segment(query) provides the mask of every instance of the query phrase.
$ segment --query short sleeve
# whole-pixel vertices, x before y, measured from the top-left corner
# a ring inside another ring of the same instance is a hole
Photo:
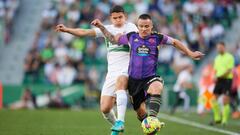
[[[99,28],[93,28],[93,30],[94,30],[96,34],[96,38],[102,37],[106,37],[105,36]],[[108,29],[110,28],[110,25],[104,25],[105,28]]]
[[[230,53],[229,56],[229,60],[228,69],[230,69],[234,68],[234,58]]]
[[[93,30],[95,31],[97,39],[99,37],[104,37],[104,36],[100,29],[98,28],[94,28]]]
[[[162,39],[160,43],[160,44],[173,45],[174,41],[174,39],[173,38],[166,35],[162,35]]]
[[[121,36],[120,37],[118,40],[118,44],[128,44],[129,42],[130,36],[135,33],[137,32],[131,32],[126,34],[125,34]]]
[[[214,62],[213,67],[216,72],[217,66],[217,55],[214,60]]]
[[[119,38],[118,43],[119,45],[124,44],[128,44],[128,38],[127,34],[123,34],[125,35],[121,35]]]

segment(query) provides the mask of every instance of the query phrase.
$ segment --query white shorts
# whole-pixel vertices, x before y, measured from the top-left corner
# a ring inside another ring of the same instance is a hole
[[[105,79],[105,82],[104,82],[101,94],[101,96],[110,96],[115,97],[115,87],[117,79],[119,76],[124,75],[128,77],[128,71],[129,61],[130,59],[129,52],[110,52],[107,57],[108,59],[108,72]]]
[[[128,68],[124,68],[123,70],[117,73],[107,73],[104,84],[103,85],[102,91],[101,92],[101,96],[109,96],[116,97],[115,90],[116,88],[115,87],[117,80],[118,77],[122,75],[129,77],[128,76]]]

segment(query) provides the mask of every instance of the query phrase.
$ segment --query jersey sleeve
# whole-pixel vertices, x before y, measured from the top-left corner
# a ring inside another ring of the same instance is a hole
[[[92,30],[94,30],[96,34],[96,38],[100,37],[104,37],[104,36],[100,29],[99,28],[95,28]]]
[[[173,45],[174,41],[173,43],[173,38],[166,35],[163,35],[163,40],[162,38],[161,44],[172,45]]]
[[[103,37],[105,37],[101,30],[98,28],[93,28],[93,30],[94,30],[96,34],[96,38]],[[106,27],[107,30],[109,27],[109,25],[104,25],[104,27]]]
[[[123,34],[125,35],[121,35],[118,40],[118,45],[121,45],[128,44],[128,38],[127,34]]]
[[[173,45],[174,41],[174,39],[173,38],[163,34],[157,33],[159,40],[159,45]]]
[[[227,64],[228,68],[229,69],[233,69],[234,67],[234,58],[230,53],[229,55],[228,66]]]
[[[129,44],[129,39],[132,34],[136,32],[131,32],[120,36],[118,40],[118,45],[124,45]]]
[[[217,55],[214,60],[213,67],[213,68],[215,72],[217,68]]]

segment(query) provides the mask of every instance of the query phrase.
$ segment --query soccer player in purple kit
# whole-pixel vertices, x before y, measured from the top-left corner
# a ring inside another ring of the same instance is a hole
[[[162,34],[152,31],[153,27],[151,16],[147,14],[143,14],[139,16],[137,22],[137,26],[140,33],[132,32],[124,34],[119,34],[114,36],[102,25],[101,21],[97,19],[92,22],[92,24],[100,29],[103,33],[112,43],[116,43],[120,45],[124,44],[128,44],[130,47],[130,60],[128,72],[129,76],[128,86],[128,90],[131,97],[131,101],[133,105],[133,107],[137,114],[139,120],[142,121],[147,117],[150,116],[156,117],[159,111],[161,102],[161,94],[163,91],[163,87],[164,83],[162,78],[156,74],[157,68],[158,55],[160,46],[167,45],[171,45],[175,47],[190,57],[198,61],[204,54],[198,51],[193,52],[185,46],[178,40]],[[147,114],[145,99],[149,98],[149,109]]]

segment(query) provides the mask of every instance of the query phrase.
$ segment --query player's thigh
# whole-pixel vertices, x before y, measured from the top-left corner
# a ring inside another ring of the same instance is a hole
[[[107,76],[103,85],[101,93],[101,96],[110,96],[115,97],[115,88],[117,77],[118,76],[108,75]]]
[[[227,79],[224,81],[223,94],[224,94],[229,96],[232,89],[232,79]]]
[[[144,90],[145,82],[143,81],[139,81],[132,78],[129,78],[128,89],[129,94],[130,96],[130,100],[133,106],[133,108],[135,111],[140,108],[140,107],[142,103],[143,102],[147,99],[147,95],[145,91]]]
[[[222,93],[224,94],[223,99],[223,103],[224,105],[229,104],[230,100],[230,95],[229,97],[232,86],[232,79],[225,79],[224,81],[223,79]]]
[[[224,86],[227,84],[224,82],[227,82],[223,79],[217,79],[217,81],[213,92],[215,96],[216,95],[220,95],[223,94],[225,90],[223,89],[227,86]]]
[[[121,76],[118,76],[116,83],[116,90],[126,90],[127,89],[128,81],[128,76],[124,75],[119,75]]]
[[[157,94],[157,95],[162,93],[163,89],[163,83],[159,81],[155,81],[151,83],[148,88],[147,93],[151,94],[149,95],[153,95]]]
[[[101,111],[104,112],[109,112],[112,108],[114,106],[115,100],[115,89],[116,77],[111,77],[107,76],[105,81],[101,92],[100,107]]]

